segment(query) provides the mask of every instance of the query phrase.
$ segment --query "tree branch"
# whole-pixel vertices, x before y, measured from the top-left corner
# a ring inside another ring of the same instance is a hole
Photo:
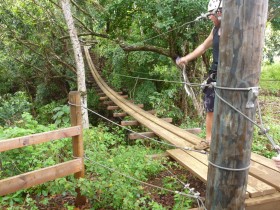
[[[158,53],[165,56],[173,58],[172,57],[172,55],[171,55],[169,50],[164,48],[157,47],[149,45],[136,46],[130,45],[131,46],[127,45],[123,44],[125,43],[121,43],[119,44],[122,49],[127,52],[138,51],[148,51]]]

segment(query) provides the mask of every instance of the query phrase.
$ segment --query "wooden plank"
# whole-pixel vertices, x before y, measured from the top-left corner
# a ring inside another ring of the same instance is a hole
[[[112,101],[104,101],[103,104],[106,105],[114,105],[116,104]]]
[[[139,125],[141,124],[137,121],[136,120],[132,121],[121,121],[121,125],[124,126],[134,126]],[[171,123],[173,119],[171,118],[160,118],[163,120],[167,122]]]
[[[107,96],[103,96],[99,98],[100,101],[104,101],[110,98]]]
[[[108,101],[104,101],[103,104],[106,105],[114,105],[116,104],[112,101],[110,100]],[[127,100],[130,101],[132,103],[135,101],[133,100]]]
[[[49,181],[62,177],[75,173],[79,172],[83,167],[83,163],[81,158],[69,161],[59,164],[41,169],[30,172],[16,176],[1,180],[0,181],[0,196],[15,192],[19,190],[27,188]]]
[[[144,132],[140,133],[130,133],[128,136],[129,139],[131,140],[140,139],[144,139],[148,137],[149,138],[156,137],[157,135],[153,132]]]
[[[103,92],[96,94],[99,96],[105,96],[107,95]],[[124,93],[122,92],[116,92],[116,93],[121,95],[122,94]]]
[[[278,192],[270,195],[267,195],[255,198],[250,198],[245,200],[245,209],[248,210],[275,210],[280,209],[280,193]]]
[[[149,111],[145,111],[153,115],[157,114],[156,113],[156,110],[147,110]]]
[[[191,133],[194,134],[198,134],[202,132],[201,128],[186,128],[188,129],[183,129],[186,130],[186,131]]]
[[[109,106],[108,105],[107,110],[116,110],[120,109],[120,107],[115,105],[113,106]],[[139,104],[135,105],[141,108],[145,107],[144,106],[143,104]]]
[[[247,190],[250,194],[250,197],[254,198],[255,197],[262,196],[275,193],[277,192],[275,188],[265,183],[250,175],[248,175],[248,181]],[[253,192],[255,193],[252,193]]]
[[[251,166],[249,170],[249,174],[270,185],[277,189],[279,192],[280,188],[280,172],[269,168],[258,163],[254,161],[251,161]]]
[[[127,113],[123,112],[121,113],[113,113],[113,117],[124,117],[128,115]],[[150,111],[145,111],[147,112],[154,115],[155,113],[156,115],[156,111],[154,110],[148,110]]]
[[[63,138],[71,137],[80,135],[82,133],[82,129],[81,126],[73,126],[73,127],[61,129],[53,131],[46,132],[20,137],[5,140],[1,140],[0,143],[0,152],[23,147],[31,145],[33,145],[46,142]]]
[[[274,170],[277,172],[279,172],[278,168],[275,165],[274,161],[271,159],[269,159],[263,156],[259,155],[255,153],[251,153],[251,160],[252,160],[264,166]]]
[[[110,105],[112,106],[107,106],[107,110],[116,110],[120,109],[120,107],[115,105],[115,106]]]
[[[261,181],[250,175],[248,177],[247,189],[247,193],[246,197],[248,197],[249,194],[250,196],[251,197],[256,197],[264,195],[271,194],[276,192],[276,189],[273,187]],[[207,157],[203,154],[195,152],[189,151],[188,153],[190,154],[199,161],[200,161],[206,165],[208,166],[208,161]]]
[[[113,117],[124,117],[128,115],[127,113],[123,112],[121,113],[113,113]]]
[[[103,96],[98,99],[101,101],[103,101],[109,99],[109,97],[107,96]],[[128,95],[121,95],[120,97],[124,98],[128,98]]]
[[[107,95],[103,92],[99,92],[101,93],[97,93],[97,95],[102,97]]]
[[[180,149],[175,149],[173,150],[169,150],[167,151],[170,155],[184,166],[186,167],[187,165],[187,169],[190,170],[188,165],[190,161],[183,159],[186,158],[183,153],[185,153],[191,156],[193,158],[190,158],[194,165],[200,165],[200,167],[204,167],[201,164],[201,163],[207,168],[197,172],[194,170],[191,171],[197,176],[202,177],[206,177],[207,180],[208,162],[208,160],[206,155],[199,153],[190,151],[186,152]],[[256,197],[275,193],[276,191],[277,190],[273,187],[249,175],[248,180],[247,189],[247,193],[246,197]],[[206,174],[202,174],[203,171]],[[174,156],[178,155],[176,158]],[[181,159],[182,157],[182,160],[178,160]],[[206,184],[206,179],[205,182]]]
[[[196,176],[202,181],[205,183],[206,183],[207,177],[207,173],[208,167],[204,164],[185,152],[180,149],[173,149],[171,150],[167,150],[166,152],[173,158],[186,168]]]

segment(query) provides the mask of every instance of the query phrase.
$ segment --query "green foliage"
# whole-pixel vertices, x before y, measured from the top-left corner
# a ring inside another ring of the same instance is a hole
[[[1,170],[0,174],[1,178],[4,178],[35,170],[53,165],[67,160],[72,159],[72,150],[71,139],[62,139],[55,141],[26,147],[3,152],[0,155],[0,160]],[[12,209],[17,209],[13,206],[16,204],[20,204],[24,206],[23,208],[19,207],[19,209],[38,209],[35,202],[29,195],[34,195],[46,197],[49,195],[49,192],[57,192],[59,187],[60,192],[67,190],[70,192],[74,192],[73,182],[60,181],[58,180],[59,184],[50,182],[41,185],[37,187],[30,188],[26,190],[22,190],[17,192],[0,198],[0,207],[8,206]],[[5,139],[53,130],[57,128],[53,125],[45,126],[41,125],[28,113],[24,113],[21,120],[14,127],[0,128],[0,139]],[[47,200],[42,198],[42,204],[47,204]]]
[[[99,100],[100,96],[98,96],[96,91],[94,89],[90,89],[88,90],[87,91],[87,98],[88,104],[87,104],[90,109],[94,109],[96,110],[98,108],[99,104]]]
[[[8,94],[1,96],[0,97],[0,125],[5,126],[11,126],[15,124],[20,118],[23,113],[24,112],[28,112],[30,109],[31,105],[26,94],[23,92],[17,92],[14,94]]]
[[[55,122],[55,125],[58,127],[69,126],[70,124],[70,109],[68,105],[62,105],[53,109],[54,114],[52,118]]]
[[[37,109],[37,115],[36,119],[42,124],[51,124],[55,121],[52,119],[54,114],[54,109],[57,107],[62,106],[61,103],[62,102],[52,101],[51,103],[41,106],[40,105]]]
[[[276,64],[268,65],[264,65],[262,69],[261,75],[260,82],[261,89],[271,93],[278,94],[280,90],[280,63],[274,63]]]
[[[262,120],[264,128],[269,129],[268,133],[277,145],[280,145],[280,131],[279,116],[278,111],[279,113],[278,105],[280,102],[280,98],[278,97],[266,95],[260,95],[258,100],[259,100],[260,105],[261,109]],[[274,156],[276,156],[276,152],[272,149],[272,146],[266,135],[260,135],[258,134],[259,130],[260,129],[255,127],[253,135],[253,143],[252,147],[253,151],[263,156],[270,158]],[[257,121],[260,126],[260,118],[257,112],[257,117],[256,123]],[[262,104],[266,104],[263,107]]]
[[[266,62],[267,62],[270,64],[274,63],[276,58],[280,56],[280,30],[274,30],[270,23],[269,25],[268,23],[266,30],[265,37],[265,39],[264,54]]]
[[[156,92],[155,91],[153,95],[149,96],[150,101],[153,107],[156,111],[158,116],[161,117],[170,117],[174,119],[175,120],[181,119],[183,116],[183,114],[181,110],[176,106],[175,107],[174,101],[176,100],[177,94],[177,90],[175,89],[168,89],[160,93]]]
[[[82,193],[88,197],[92,203],[93,207],[96,209],[100,208],[129,209],[139,208],[142,204],[139,200],[143,195],[143,187],[138,183],[121,175],[117,171],[143,181],[147,180],[148,177],[157,173],[162,169],[160,162],[148,160],[144,155],[156,152],[150,148],[143,148],[143,146],[133,145],[135,146],[127,146],[124,140],[125,136],[124,132],[118,128],[112,129],[105,126],[100,126],[86,131],[84,137],[85,140],[86,156],[87,157],[85,162],[88,174],[93,176],[86,179],[79,180],[79,186],[81,187]],[[101,166],[110,167],[111,171]]]
[[[135,94],[133,98],[134,98],[136,102],[141,103],[143,103],[145,108],[148,109],[150,109],[151,105],[150,106],[150,101],[148,96],[152,95],[156,90],[155,84],[153,82],[149,81],[145,81],[141,83],[137,87],[134,94]]]

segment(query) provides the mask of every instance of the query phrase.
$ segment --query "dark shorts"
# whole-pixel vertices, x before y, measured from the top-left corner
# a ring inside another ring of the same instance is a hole
[[[209,88],[207,87],[204,91],[204,107],[207,113],[208,112],[213,112],[214,110],[214,105],[215,95],[214,88]]]

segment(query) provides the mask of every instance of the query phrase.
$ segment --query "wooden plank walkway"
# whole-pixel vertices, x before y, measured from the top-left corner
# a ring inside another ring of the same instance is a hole
[[[280,210],[280,173],[275,166],[273,161],[259,155],[252,153],[251,162],[251,166],[249,170],[248,182],[246,195],[246,199],[245,203],[246,209],[253,210],[275,210],[278,205]],[[169,155],[202,181],[205,183],[207,182],[208,160],[208,156],[203,154],[191,151],[184,151],[180,149],[174,149],[170,150],[166,150]]]

